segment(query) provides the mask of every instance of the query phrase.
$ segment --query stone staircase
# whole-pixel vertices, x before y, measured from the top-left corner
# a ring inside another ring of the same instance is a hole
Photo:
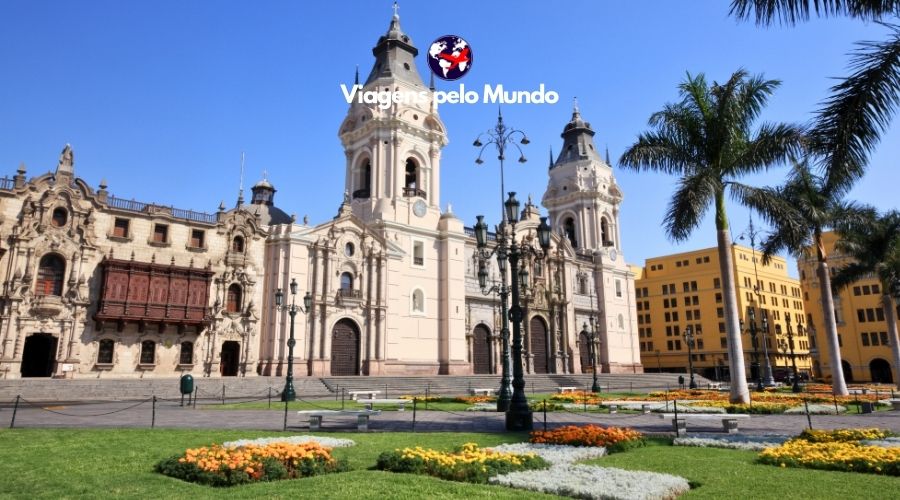
[[[468,395],[471,389],[499,387],[500,375],[473,375],[471,376],[428,376],[384,377],[380,376],[358,377],[325,377],[321,379],[325,386],[333,392],[359,390],[379,390],[383,392],[378,397],[389,398],[405,395],[434,395],[447,396]],[[647,392],[677,387],[679,374],[667,373],[653,373],[651,374],[598,374],[597,377],[602,391],[629,392]],[[573,386],[590,390],[592,383],[592,374],[542,374],[538,375],[525,375],[525,390],[527,394],[538,393],[556,393],[558,387],[568,387]],[[711,382],[705,378],[694,375],[699,387],[704,388]]]
[[[127,379],[75,379],[69,380],[38,378],[0,380],[0,406],[11,404],[18,395],[30,401],[74,402],[79,401],[141,400],[154,396],[166,399],[180,399],[179,378]],[[381,390],[380,398],[390,398],[405,395],[423,395],[456,396],[469,394],[471,388],[499,388],[500,375],[474,375],[470,376],[399,376],[295,377],[294,384],[298,398],[338,397],[342,391],[358,390]],[[284,386],[284,377],[253,376],[244,378],[232,377],[194,378],[199,401],[220,401],[224,395],[226,401],[242,401],[267,398],[270,390],[273,398],[278,398]],[[677,387],[679,373],[653,373],[649,374],[597,374],[601,390],[645,392]],[[525,376],[527,394],[538,393],[555,393],[558,386],[573,386],[589,390],[593,381],[590,374],[543,374]],[[697,375],[698,386],[705,388],[710,381]]]
[[[17,394],[30,401],[48,401],[61,402],[84,401],[135,400],[145,399],[154,396],[167,399],[180,399],[179,378],[127,379],[72,379],[68,380],[39,378],[0,380],[0,406],[15,400]],[[210,400],[221,400],[224,394],[226,401],[234,401],[263,398],[267,398],[270,390],[273,398],[278,398],[285,383],[284,377],[269,377],[254,376],[243,378],[237,377],[193,378],[199,401]],[[295,377],[294,382],[295,391],[298,397],[321,397],[333,395],[319,378],[305,377]]]

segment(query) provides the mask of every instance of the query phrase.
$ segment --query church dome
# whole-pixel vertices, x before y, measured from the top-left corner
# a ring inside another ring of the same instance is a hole
[[[286,224],[293,222],[292,217],[274,205],[274,195],[276,190],[272,183],[265,177],[251,187],[252,194],[251,205],[244,207],[251,212],[258,215],[261,224],[266,225]]]

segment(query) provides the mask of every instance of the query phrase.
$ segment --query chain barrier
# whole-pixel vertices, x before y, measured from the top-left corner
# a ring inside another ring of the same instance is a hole
[[[75,417],[96,417],[109,415],[129,410],[137,407],[153,400],[153,396],[135,404],[124,408],[107,412],[95,414],[72,414],[49,409],[31,401],[21,398],[21,401],[33,407],[47,412],[64,416]]]

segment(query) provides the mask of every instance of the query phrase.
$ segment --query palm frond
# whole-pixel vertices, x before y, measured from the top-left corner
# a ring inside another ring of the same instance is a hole
[[[696,172],[684,176],[678,183],[678,187],[671,201],[664,221],[666,226],[668,235],[675,241],[682,241],[688,238],[690,234],[700,223],[711,205],[716,193],[722,186],[718,183],[718,179],[709,170]]]
[[[855,282],[866,278],[872,276],[872,271],[869,266],[858,263],[851,263],[839,269],[831,279],[832,291],[838,292],[846,288]]]
[[[625,150],[619,160],[619,165],[625,168],[640,171],[657,171],[672,174],[678,174],[697,164],[695,152],[691,150],[691,145],[683,142],[676,136],[660,133],[656,131],[651,131],[640,134],[636,143]]]
[[[774,124],[764,123],[759,128],[752,139],[746,143],[740,155],[735,159],[733,169],[729,174],[734,175],[741,175],[762,170],[773,164],[782,162],[801,155],[805,146],[806,138],[804,130],[801,126],[781,123]]]
[[[741,20],[753,19],[758,25],[770,25],[774,24],[793,25],[808,20],[811,16],[822,17],[830,17],[843,16],[865,20],[877,20],[889,15],[900,15],[900,1],[894,0],[732,0],[730,14]]]
[[[845,189],[863,174],[868,162],[868,157],[880,140],[900,103],[900,27],[891,25],[891,36],[884,42],[862,42],[851,63],[852,74],[831,89],[832,96],[827,99],[815,118],[812,129],[812,149],[826,175],[826,186],[830,189]]]

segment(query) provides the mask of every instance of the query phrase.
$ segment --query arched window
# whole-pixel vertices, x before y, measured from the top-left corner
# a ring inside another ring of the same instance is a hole
[[[354,198],[369,198],[371,195],[371,160],[365,159],[358,171],[357,189],[354,193]]]
[[[233,253],[244,253],[245,245],[243,236],[238,235],[233,238],[231,249]]]
[[[141,343],[140,363],[150,365],[155,364],[155,354],[156,344],[154,341],[146,340]]]
[[[68,214],[66,208],[58,207],[53,210],[52,215],[51,222],[53,226],[57,227],[61,227],[65,225],[67,221]]]
[[[36,290],[35,291],[36,295],[42,295],[62,296],[63,284],[65,270],[65,262],[63,258],[56,254],[47,254],[41,258],[39,265]]]
[[[411,158],[406,160],[405,173],[405,188],[414,190],[418,187],[417,184],[417,165],[415,161]]]
[[[601,219],[601,246],[611,246],[612,242],[609,233],[609,225],[607,220],[605,217]]]
[[[422,313],[424,312],[424,292],[420,289],[415,289],[412,295],[412,311]]]
[[[577,243],[575,227],[575,221],[571,216],[565,219],[563,226],[565,235],[569,240],[573,248],[577,248]]]
[[[236,283],[229,285],[226,300],[226,311],[230,313],[236,313],[240,312],[242,303],[242,289],[240,285]]]
[[[110,339],[104,339],[99,342],[97,361],[98,364],[112,364],[114,356],[114,341]]]
[[[341,280],[340,285],[342,292],[348,292],[353,290],[353,276],[349,272],[345,272],[341,274]]]
[[[186,341],[181,343],[180,349],[179,364],[186,365],[193,364],[193,348],[194,346],[192,342]]]

